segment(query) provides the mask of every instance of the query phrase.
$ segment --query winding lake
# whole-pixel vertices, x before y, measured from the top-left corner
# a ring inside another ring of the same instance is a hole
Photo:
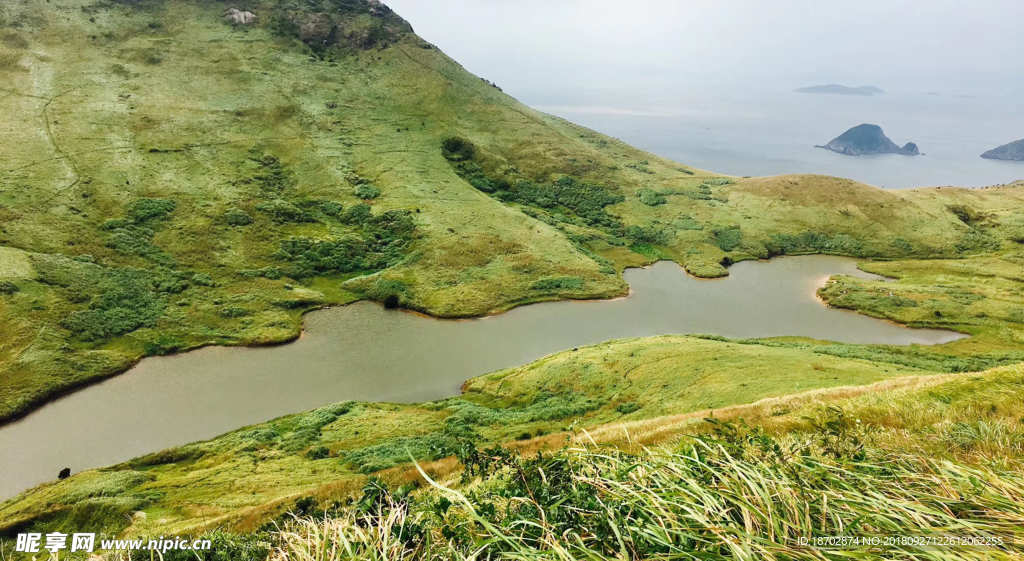
[[[123,461],[143,454],[215,436],[248,425],[343,400],[418,402],[458,395],[462,382],[477,375],[526,363],[553,352],[612,339],[682,333],[718,334],[729,337],[762,337],[797,335],[852,343],[937,344],[963,337],[950,331],[910,329],[850,312],[828,308],[817,299],[815,292],[833,274],[878,278],[856,269],[854,260],[817,256],[735,264],[726,279],[700,280],[689,276],[676,264],[666,262],[624,273],[632,291],[629,297],[606,301],[556,302],[525,306],[497,316],[470,320],[439,320],[412,313],[388,311],[369,301],[311,313],[305,317],[306,336],[291,344],[268,348],[207,348],[176,356],[147,358],[129,372],[54,401],[21,420],[0,428],[0,500],[54,477],[68,466],[73,472]]]

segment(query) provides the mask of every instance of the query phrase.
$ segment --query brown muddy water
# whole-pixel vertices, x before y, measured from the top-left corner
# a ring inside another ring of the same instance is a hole
[[[56,400],[17,422],[0,428],[0,500],[55,477],[64,466],[77,471],[121,462],[140,455],[215,436],[250,424],[344,400],[420,402],[457,395],[465,379],[522,364],[558,351],[612,339],[670,334],[699,333],[741,338],[793,335],[851,343],[908,344],[940,344],[963,336],[949,331],[914,329],[825,306],[815,294],[832,274],[879,278],[857,270],[852,259],[814,256],[735,264],[725,279],[701,280],[688,276],[677,264],[666,262],[624,273],[632,291],[628,297],[609,301],[555,302],[525,306],[497,316],[468,320],[440,320],[406,312],[388,311],[369,301],[311,313],[305,317],[305,336],[290,344],[267,348],[207,348],[175,356],[147,358],[127,373]]]

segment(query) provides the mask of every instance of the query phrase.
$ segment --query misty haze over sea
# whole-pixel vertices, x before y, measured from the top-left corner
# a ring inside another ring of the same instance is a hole
[[[980,153],[1024,137],[1024,59],[1020,55],[1018,24],[1024,20],[1024,3],[1017,0],[980,0],[973,2],[902,0],[862,0],[854,4],[795,0],[780,3],[757,0],[646,0],[626,6],[617,0],[475,0],[387,0],[419,33],[476,74],[493,81],[522,102],[688,165],[733,175],[817,173],[846,177],[888,188],[952,185],[977,187],[1024,179],[1024,163],[983,160]],[[915,141],[926,156],[845,156],[814,148],[863,123],[877,124],[899,146]],[[830,83],[879,86],[886,94],[869,97],[793,93],[793,89]]]
[[[620,139],[635,146],[690,165],[730,175],[753,176],[799,173],[816,173],[850,178],[881,187],[900,188],[947,185],[977,187],[1024,179],[1024,163],[980,159],[982,152],[1024,137],[1024,117],[1020,101],[1024,92],[983,92],[971,93],[886,90],[886,94],[869,97],[793,93],[794,87],[812,84],[795,83],[767,86],[666,86],[628,93],[609,90],[534,92],[521,97],[526,104]],[[895,155],[845,156],[815,147],[862,123],[878,124],[897,145],[915,141],[925,155],[916,157]]]

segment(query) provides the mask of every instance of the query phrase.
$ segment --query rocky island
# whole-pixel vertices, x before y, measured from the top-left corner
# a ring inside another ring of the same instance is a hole
[[[982,158],[998,160],[1019,161],[1024,161],[1024,139],[1009,143],[988,151],[981,155]]]
[[[823,94],[836,95],[847,95],[870,96],[884,93],[884,91],[874,86],[869,86],[851,87],[838,84],[826,84],[800,88],[793,90],[797,93]]]
[[[848,130],[825,145],[815,146],[846,155],[885,154],[891,153],[906,155],[922,155],[915,143],[909,142],[901,148],[886,136],[880,126],[871,124],[862,124]]]

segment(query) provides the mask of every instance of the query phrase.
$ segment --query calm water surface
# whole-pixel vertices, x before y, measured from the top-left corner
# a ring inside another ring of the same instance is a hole
[[[307,314],[305,336],[293,343],[273,348],[207,348],[176,356],[146,359],[127,373],[57,400],[16,423],[0,428],[0,498],[6,498],[42,481],[51,480],[65,466],[77,472],[217,435],[251,424],[343,400],[419,402],[457,395],[464,380],[495,370],[521,365],[553,352],[612,339],[675,333],[705,333],[736,337],[805,336],[853,343],[930,344],[948,342],[961,336],[947,331],[910,329],[850,312],[827,308],[814,294],[833,273],[877,278],[857,270],[853,260],[830,257],[801,257],[734,264],[727,279],[697,280],[671,262],[625,272],[632,295],[609,301],[543,303],[519,308],[498,316],[472,320],[438,320],[410,313],[384,311],[379,305],[366,302]]]

